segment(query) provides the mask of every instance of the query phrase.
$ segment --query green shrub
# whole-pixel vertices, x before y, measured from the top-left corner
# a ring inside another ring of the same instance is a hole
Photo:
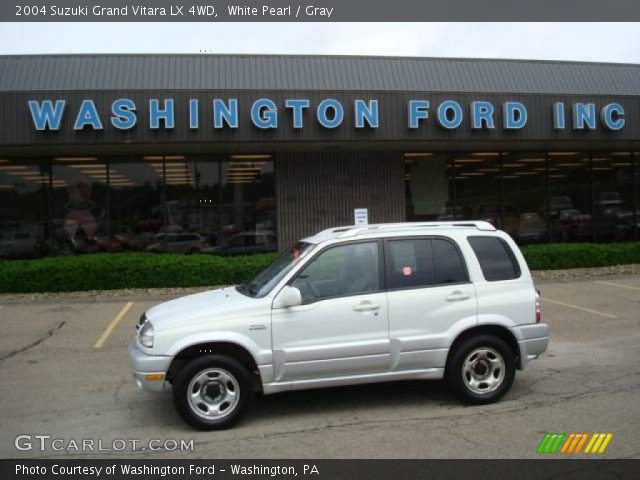
[[[139,253],[122,253],[51,257],[29,260],[0,260],[0,293],[22,293],[169,287],[191,287],[236,284],[252,278],[275,258],[276,254],[262,254],[228,257],[200,254],[195,255]],[[533,270],[593,267],[640,263],[640,242],[611,244],[549,244],[523,246],[522,250],[529,266]]]
[[[528,245],[521,248],[531,270],[548,270],[578,268],[587,268],[640,263],[640,241],[630,243],[593,244],[589,243]]]
[[[139,253],[107,253],[72,256],[51,257],[29,260],[0,260],[0,292],[10,293],[54,292],[67,291],[104,290],[130,288],[177,287],[191,287],[240,283],[254,276],[275,258],[276,254],[262,254],[228,257],[200,254],[195,255]]]

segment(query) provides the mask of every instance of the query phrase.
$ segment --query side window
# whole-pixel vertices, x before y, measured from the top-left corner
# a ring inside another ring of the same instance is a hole
[[[348,244],[330,248],[319,254],[317,258],[298,275],[292,284],[301,291],[303,303],[307,303],[331,297],[353,295],[380,290],[378,242],[365,242],[367,243]]]
[[[405,240],[393,240],[389,241],[388,263],[387,267],[389,276],[389,289],[419,287],[434,284],[434,265],[432,248],[430,239],[407,239]]]
[[[433,239],[433,253],[435,264],[436,284],[462,283],[468,281],[468,276],[464,261],[456,247],[449,241],[441,239]]]
[[[505,241],[497,237],[483,236],[471,236],[468,240],[480,264],[484,277],[488,281],[497,281],[514,279],[520,277],[521,273],[518,263],[511,249]]]

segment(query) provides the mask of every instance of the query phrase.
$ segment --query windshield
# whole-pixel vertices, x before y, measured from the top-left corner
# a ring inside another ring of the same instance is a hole
[[[315,245],[310,243],[299,242],[293,247],[279,256],[264,270],[251,281],[237,287],[238,291],[243,294],[254,298],[266,296],[282,278],[286,276],[296,265],[312,251]]]

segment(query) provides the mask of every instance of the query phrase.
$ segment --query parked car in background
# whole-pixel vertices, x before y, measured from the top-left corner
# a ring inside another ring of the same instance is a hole
[[[6,258],[17,257],[28,257],[36,255],[38,250],[38,240],[32,232],[25,230],[9,230],[7,231],[0,232],[0,257]]]
[[[583,241],[588,240],[592,237],[591,222],[592,218],[591,215],[582,213],[576,209],[566,209],[558,212],[552,221],[553,239],[556,241],[570,242],[571,241]]]
[[[527,243],[536,243],[545,241],[547,238],[547,227],[545,223],[538,213],[525,213],[520,216],[518,223],[517,238],[518,242],[522,244]]]
[[[277,250],[277,240],[276,235],[272,232],[244,232],[232,236],[224,242],[223,246],[215,246],[202,249],[203,253],[208,253],[224,255],[273,252]]]
[[[557,215],[560,211],[565,210],[573,209],[573,202],[569,196],[551,196],[549,203],[549,210],[551,215]]]
[[[154,242],[145,249],[150,252],[163,252],[186,253],[197,253],[201,252],[208,247],[208,240],[203,236],[196,233],[163,233],[155,235]]]

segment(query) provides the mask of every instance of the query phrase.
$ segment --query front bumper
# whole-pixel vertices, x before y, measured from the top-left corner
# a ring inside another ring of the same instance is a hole
[[[520,357],[519,368],[523,369],[528,362],[537,358],[547,349],[549,341],[549,325],[542,323],[521,325],[512,329],[518,341],[520,352]]]
[[[161,392],[166,391],[169,387],[166,381],[165,377],[173,358],[168,356],[152,356],[146,354],[139,349],[134,338],[129,345],[128,350],[129,362],[133,377],[137,386],[144,390],[154,392]],[[152,380],[148,378],[153,375],[157,376],[162,375],[161,379]]]

